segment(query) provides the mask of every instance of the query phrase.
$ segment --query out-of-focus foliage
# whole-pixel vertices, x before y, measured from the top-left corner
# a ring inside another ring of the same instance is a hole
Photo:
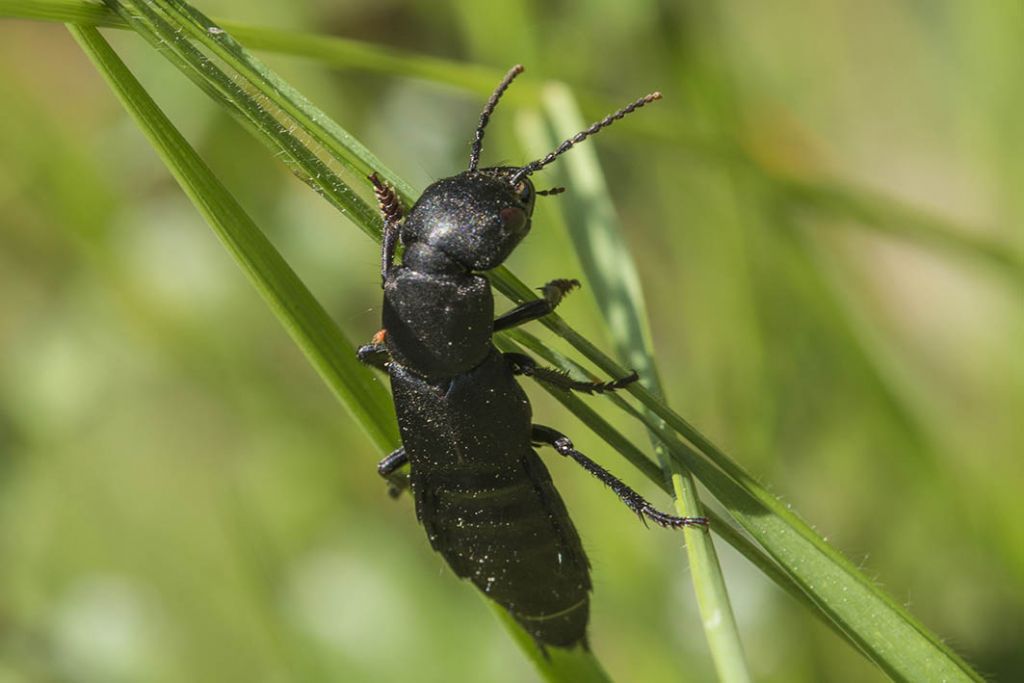
[[[244,22],[345,36],[500,68],[522,61],[534,79],[559,78],[601,102],[621,102],[657,87],[667,95],[658,112],[595,140],[640,267],[666,392],[674,406],[758,474],[984,673],[1009,681],[1024,671],[1019,638],[1024,622],[1024,506],[1018,494],[1024,471],[1024,390],[1022,282],[1024,150],[1021,9],[1013,3],[593,2],[585,9],[573,3],[223,2],[197,3],[206,12]],[[406,500],[388,500],[373,467],[379,453],[349,420],[245,281],[62,27],[8,21],[0,25],[0,646],[0,680],[527,680],[534,675],[482,602],[430,550]],[[354,339],[371,335],[379,323],[378,248],[305,188],[136,36],[109,34],[137,74]],[[644,530],[595,482],[565,463],[551,462],[595,565],[593,645],[616,681],[705,680],[712,674],[675,537]],[[263,56],[404,176],[421,186],[462,168],[482,97],[419,81],[325,70],[312,62]],[[862,681],[882,675],[737,557],[725,550],[726,576],[757,679]],[[549,203],[511,265],[529,283],[579,274]],[[572,434],[583,451],[641,482],[541,392],[532,390],[538,415]],[[519,161],[512,106],[498,113],[487,136],[486,159]],[[583,290],[559,310],[588,334],[600,338],[596,309]]]

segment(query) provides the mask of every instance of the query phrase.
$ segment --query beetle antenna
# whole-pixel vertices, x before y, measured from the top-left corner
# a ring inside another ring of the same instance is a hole
[[[516,77],[523,72],[524,68],[521,64],[517,64],[508,71],[488,100],[482,112],[472,145],[469,167],[469,171],[476,171],[481,151],[485,128],[498,102],[505,91]]]
[[[639,99],[597,122],[563,142],[553,151],[544,157],[529,163],[517,171],[510,179],[512,185],[517,184],[519,180],[537,171],[554,161],[557,157],[566,152],[574,146],[607,126],[649,103],[662,98],[662,94],[656,91]]]

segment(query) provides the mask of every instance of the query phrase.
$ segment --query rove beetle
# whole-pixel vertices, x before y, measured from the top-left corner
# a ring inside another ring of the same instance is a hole
[[[554,369],[540,367],[528,355],[499,352],[491,341],[493,333],[548,315],[578,281],[554,280],[542,288],[543,298],[525,303],[496,318],[490,283],[482,273],[501,265],[529,231],[536,196],[561,193],[562,188],[536,192],[529,177],[586,138],[661,96],[657,92],[644,96],[572,137],[544,157],[520,167],[478,168],[485,127],[502,94],[524,67],[517,65],[508,72],[484,107],[472,145],[468,170],[429,185],[405,217],[396,193],[372,174],[371,178],[383,218],[382,269],[384,296],[381,331],[358,352],[360,360],[388,372],[403,445],[380,462],[377,470],[386,479],[408,462],[416,513],[432,545],[459,577],[466,578],[504,608],[542,647],[585,647],[591,585],[588,560],[569,514],[534,446],[547,445],[573,460],[612,489],[633,513],[668,528],[707,524],[704,518],[677,517],[658,511],[638,493],[574,448],[569,438],[554,429],[533,423],[530,403],[514,376],[522,374],[567,390],[597,393],[618,389],[638,379],[636,373],[606,383],[576,381]],[[405,245],[401,265],[394,264],[398,239]]]

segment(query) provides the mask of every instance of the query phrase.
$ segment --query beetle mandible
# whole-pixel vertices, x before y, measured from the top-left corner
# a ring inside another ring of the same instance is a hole
[[[386,478],[408,462],[416,513],[432,545],[459,577],[466,578],[504,608],[542,647],[586,647],[590,583],[588,560],[569,514],[534,446],[545,445],[572,459],[611,488],[634,513],[667,528],[707,524],[704,518],[677,517],[658,511],[638,493],[574,448],[569,438],[554,429],[533,423],[530,404],[514,376],[522,374],[567,390],[597,393],[618,389],[638,379],[636,373],[605,383],[576,381],[559,371],[538,366],[528,355],[498,352],[492,341],[493,333],[548,315],[578,281],[557,279],[542,287],[543,297],[523,304],[496,318],[490,283],[483,273],[500,265],[528,233],[536,196],[559,193],[563,188],[537,192],[529,177],[586,138],[661,96],[656,92],[641,98],[569,138],[544,157],[519,167],[478,168],[485,127],[502,94],[524,67],[517,65],[506,74],[483,109],[472,145],[468,170],[429,185],[405,217],[395,190],[371,175],[383,219],[382,272],[384,295],[381,332],[358,352],[361,360],[388,372],[403,445],[380,462],[378,472]],[[405,246],[400,266],[394,262],[398,240]]]

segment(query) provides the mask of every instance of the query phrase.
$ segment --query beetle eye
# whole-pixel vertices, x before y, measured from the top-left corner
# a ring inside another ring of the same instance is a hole
[[[532,197],[532,187],[525,181],[521,181],[515,185],[514,190],[523,203],[529,203]]]
[[[504,228],[510,232],[517,233],[521,231],[525,227],[527,220],[526,212],[517,207],[507,207],[500,210],[500,214],[501,220]]]

